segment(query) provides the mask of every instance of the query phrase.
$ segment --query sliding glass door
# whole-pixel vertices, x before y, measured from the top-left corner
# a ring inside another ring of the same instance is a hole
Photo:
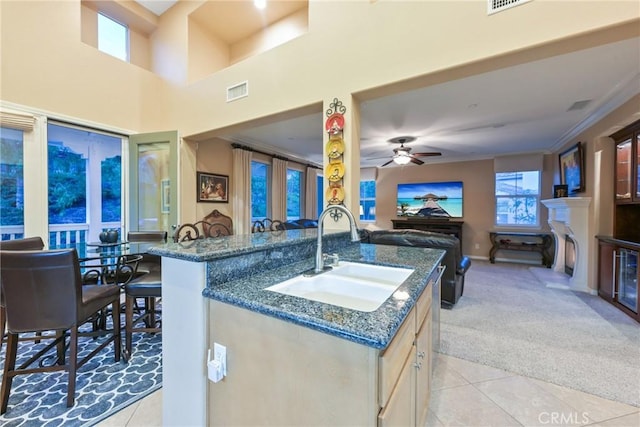
[[[98,241],[100,232],[113,228],[121,234],[124,227],[122,190],[123,186],[122,159],[123,136],[104,133],[61,123],[49,122],[47,126],[47,178],[49,241],[50,245]]]
[[[1,240],[7,240],[24,237],[24,165],[23,130],[1,127],[0,132],[0,226]]]

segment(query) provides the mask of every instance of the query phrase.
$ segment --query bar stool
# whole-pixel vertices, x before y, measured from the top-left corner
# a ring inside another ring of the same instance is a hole
[[[6,412],[13,379],[17,375],[64,370],[68,372],[67,407],[73,406],[75,398],[76,372],[91,358],[113,341],[114,347],[114,359],[119,362],[121,349],[120,326],[120,286],[116,285],[83,285],[77,251],[73,249],[46,251],[9,251],[3,249],[0,253],[0,273],[2,277],[1,286],[5,301],[8,336],[2,383],[0,390],[0,415]],[[109,337],[83,359],[78,361],[78,337],[86,335],[78,331],[79,326],[111,304],[113,329],[101,332]],[[19,334],[56,330],[56,337],[34,336],[33,339],[52,339],[51,343],[16,368],[17,351]],[[51,366],[29,367],[55,346],[57,347],[57,364]],[[69,330],[69,357],[65,357],[65,341]]]

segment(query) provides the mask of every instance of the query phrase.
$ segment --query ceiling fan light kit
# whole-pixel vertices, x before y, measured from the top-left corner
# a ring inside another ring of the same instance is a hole
[[[410,136],[400,136],[388,140],[388,142],[395,144],[400,144],[400,147],[393,149],[394,154],[390,160],[382,165],[380,166],[383,167],[393,163],[400,165],[405,165],[412,163],[419,165],[421,165],[425,163],[417,157],[430,156],[439,156],[442,154],[438,152],[433,152],[417,153],[411,154],[411,148],[403,146],[406,143],[413,142],[417,138]]]
[[[399,165],[405,165],[411,162],[411,158],[409,154],[405,152],[401,152],[401,153],[396,154],[393,159],[393,162]]]

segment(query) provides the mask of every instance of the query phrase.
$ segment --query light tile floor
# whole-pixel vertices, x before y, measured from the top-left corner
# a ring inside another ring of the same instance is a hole
[[[489,427],[524,426],[580,426],[585,425],[597,427],[640,427],[640,408],[619,403],[567,388],[445,355],[439,355],[436,361],[427,427],[452,426]],[[98,427],[128,427],[161,426],[162,390],[159,390],[101,422]]]

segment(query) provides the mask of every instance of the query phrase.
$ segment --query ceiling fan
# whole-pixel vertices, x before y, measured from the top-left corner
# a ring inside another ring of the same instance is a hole
[[[400,147],[393,149],[394,154],[391,160],[380,166],[383,167],[393,163],[401,165],[405,165],[411,162],[418,165],[425,164],[417,157],[440,156],[441,152],[428,152],[411,154],[411,147],[405,147],[404,144],[415,141],[416,137],[406,136],[390,138],[389,142],[396,144],[400,144]]]

